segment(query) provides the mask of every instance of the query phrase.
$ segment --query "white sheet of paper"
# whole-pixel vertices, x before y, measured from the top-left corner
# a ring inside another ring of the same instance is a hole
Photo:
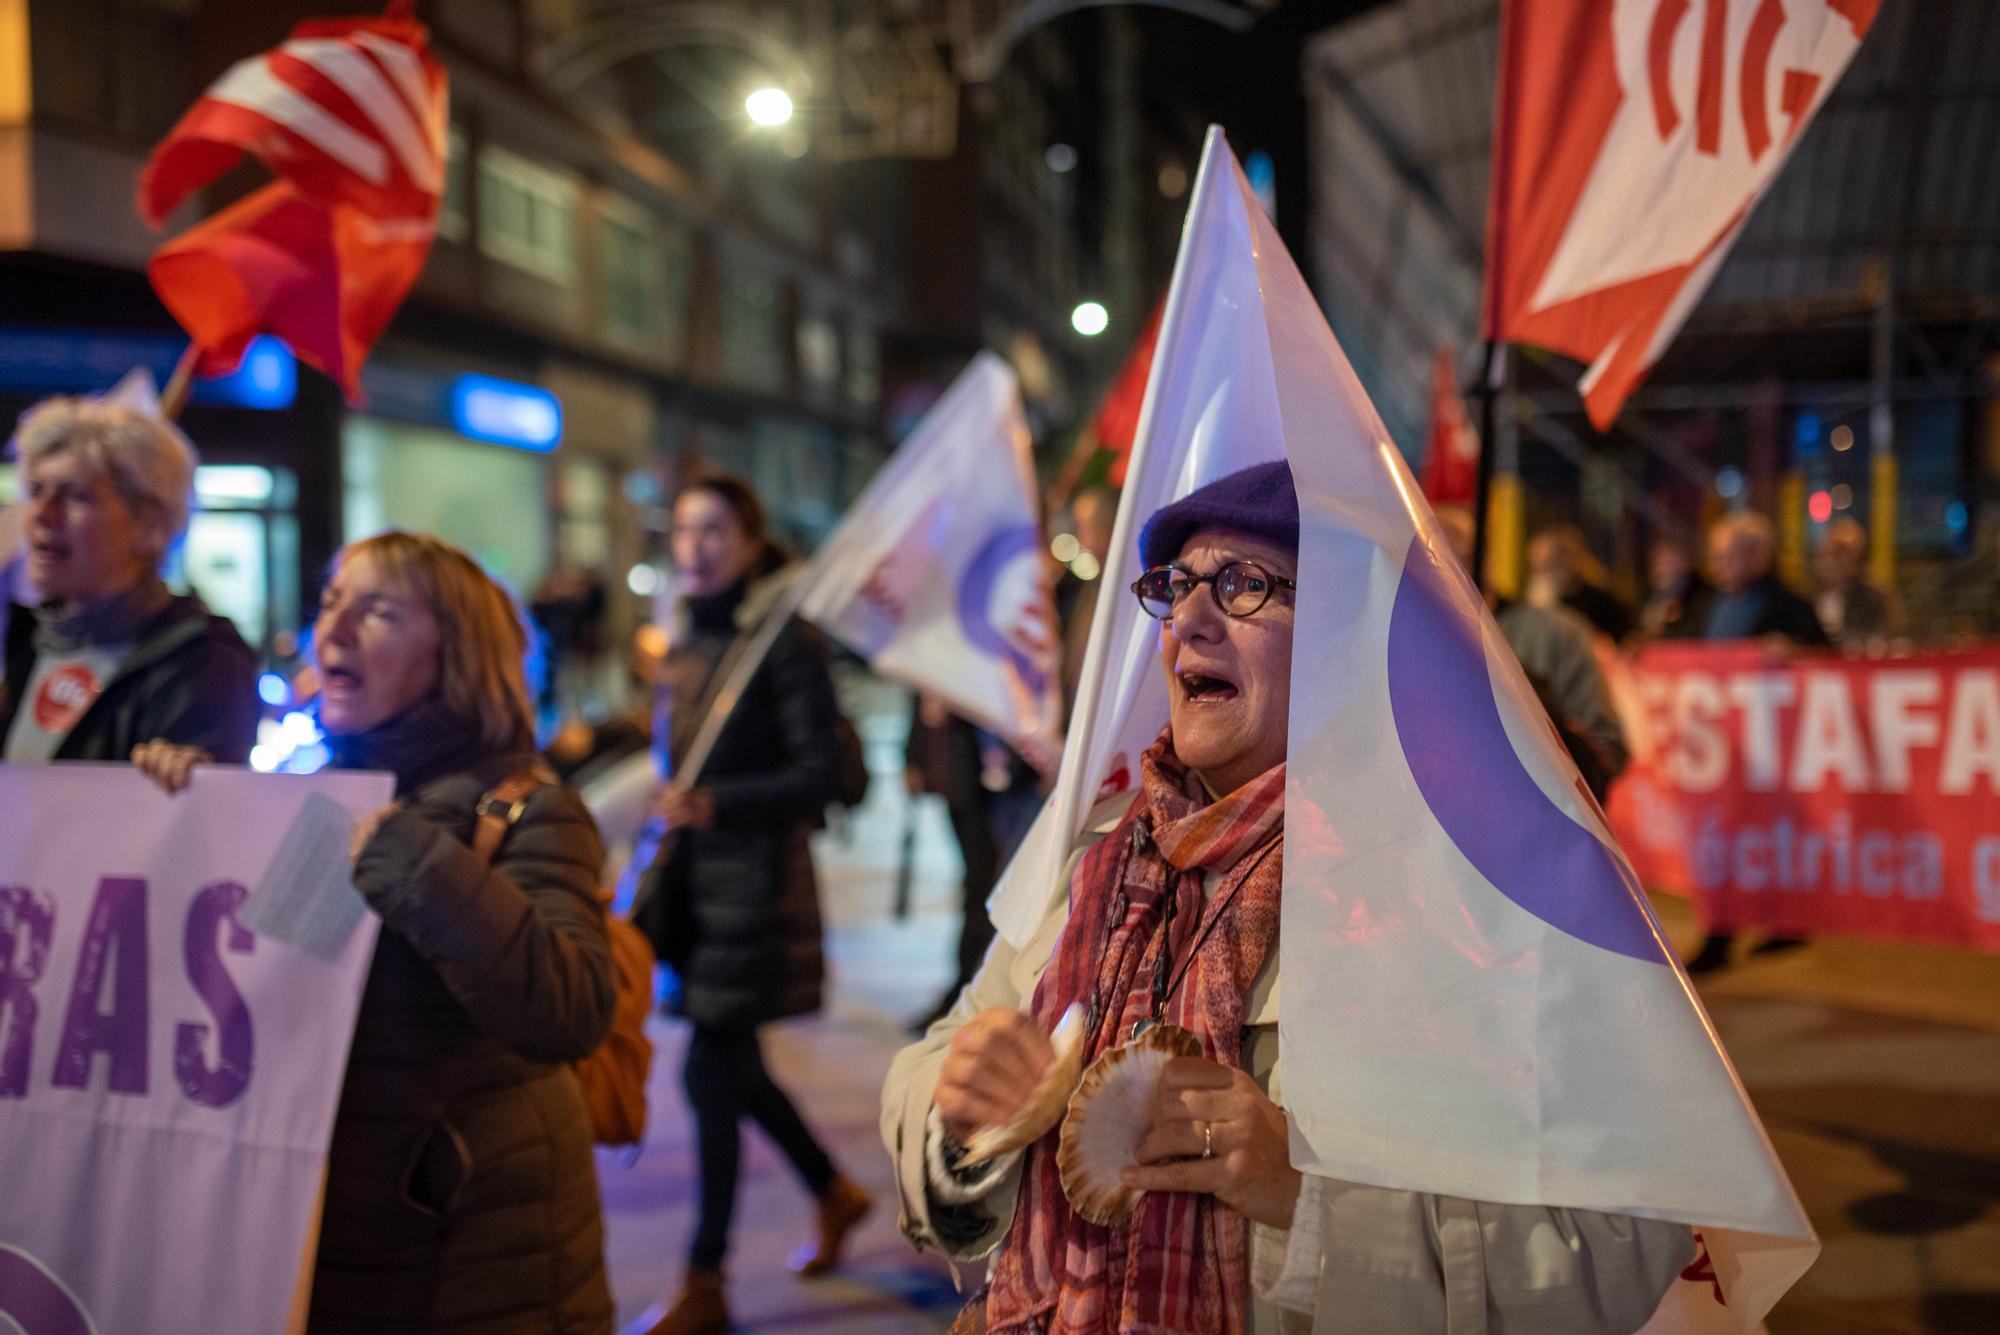
[[[366,903],[351,884],[348,842],[356,822],[338,802],[317,792],[307,797],[272,860],[238,914],[243,925],[259,936],[274,940],[321,960],[335,960],[366,913]]]

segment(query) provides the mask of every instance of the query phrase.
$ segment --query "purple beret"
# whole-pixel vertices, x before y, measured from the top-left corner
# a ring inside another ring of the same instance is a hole
[[[1251,466],[1216,480],[1155,512],[1145,525],[1139,538],[1142,566],[1149,569],[1172,562],[1192,535],[1204,529],[1218,529],[1253,536],[1296,551],[1299,539],[1299,512],[1295,487],[1288,462],[1278,461]]]

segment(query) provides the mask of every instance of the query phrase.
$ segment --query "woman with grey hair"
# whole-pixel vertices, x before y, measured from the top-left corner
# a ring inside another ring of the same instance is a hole
[[[13,444],[24,484],[26,572],[39,600],[31,615],[18,608],[7,620],[4,679],[0,681],[0,759],[12,764],[64,761],[145,761],[169,745],[176,762],[154,774],[169,791],[182,787],[197,760],[240,765],[247,760],[258,718],[255,656],[229,621],[210,613],[196,597],[175,597],[162,580],[159,569],[187,527],[196,455],[186,438],[167,422],[133,407],[57,396],[24,414]]]

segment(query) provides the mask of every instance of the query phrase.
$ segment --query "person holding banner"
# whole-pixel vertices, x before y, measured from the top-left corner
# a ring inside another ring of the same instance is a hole
[[[196,458],[187,437],[157,415],[123,403],[57,396],[25,413],[13,444],[25,480],[25,576],[40,600],[32,615],[20,608],[7,618],[4,679],[0,681],[0,756],[11,765],[64,761],[124,761],[157,746],[173,747],[188,759],[244,764],[254,741],[259,710],[256,657],[229,620],[210,613],[195,596],[175,597],[158,572],[188,524]]]
[[[590,1122],[571,1064],[595,1049],[611,1022],[616,990],[597,884],[603,851],[583,803],[545,772],[535,752],[533,703],[524,672],[528,633],[511,598],[463,552],[427,535],[389,532],[349,545],[335,558],[314,626],[313,653],[321,679],[320,716],[336,766],[394,773],[397,799],[353,831],[351,883],[383,922],[356,1023],[332,1134],[307,1329],[310,1335],[407,1335],[447,1329],[467,1335],[603,1335],[612,1325]],[[141,767],[171,790],[189,762],[185,749],[162,748],[141,758]],[[490,813],[502,819],[497,846],[474,852],[475,831]]]
[[[1162,621],[1159,663],[1170,687],[1170,725],[1141,760],[1139,789],[1100,804],[1041,925],[1018,952],[1003,936],[954,1010],[895,1060],[884,1090],[883,1132],[897,1165],[908,1238],[962,1260],[993,1255],[989,1285],[953,1329],[996,1335],[1138,1329],[1163,1332],[1534,1332],[1538,1335],[1630,1335],[1646,1322],[1696,1251],[1687,1226],[1551,1206],[1500,1205],[1315,1178],[1292,1168],[1276,995],[1294,617],[1300,516],[1288,465],[1276,461],[1229,474],[1156,512],[1139,540],[1146,571],[1131,587],[1146,611]],[[1049,1033],[1073,1005],[1083,1014],[1082,1059],[1088,1063],[1163,1024],[1186,1032],[1200,1052],[1166,1060],[1152,1102],[1131,1112],[1141,1127],[1134,1164],[1093,1170],[1141,1196],[1126,1223],[1099,1226],[1071,1205],[1080,1184],[1045,1117],[1024,1128],[1030,1096],[1054,1057]],[[1009,1126],[1030,1143],[974,1167],[965,1162],[975,1132]]]
[[[822,1003],[821,917],[808,836],[839,788],[838,715],[825,646],[810,626],[785,624],[733,702],[719,703],[748,642],[780,598],[787,573],[783,553],[768,535],[763,506],[747,483],[714,475],[692,483],[675,499],[672,544],[679,588],[661,672],[670,764],[681,768],[705,719],[716,709],[728,713],[695,785],[670,782],[658,806],[669,827],[660,858],[641,886],[635,920],[682,979],[684,1012],[693,1025],[683,1078],[695,1115],[701,1174],[700,1212],[683,1289],[652,1335],[689,1335],[729,1329],[723,1272],[739,1172],[741,1119],[749,1116],[772,1138],[818,1203],[816,1236],[789,1258],[792,1269],[811,1276],[834,1268],[846,1237],[873,1204],[868,1193],[841,1173],[764,1064],[758,1032],[762,1024],[817,1011]]]

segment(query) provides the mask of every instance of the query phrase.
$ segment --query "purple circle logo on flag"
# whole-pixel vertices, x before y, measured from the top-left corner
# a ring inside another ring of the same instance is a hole
[[[0,1321],[11,1325],[28,1335],[97,1335],[97,1328],[71,1290],[35,1257],[13,1245],[0,1243]]]
[[[982,545],[967,566],[958,590],[957,607],[960,628],[967,640],[979,650],[1002,660],[1014,671],[1032,696],[1040,697],[1053,677],[1056,636],[1041,580],[1039,531],[1032,523],[1001,529]]]
[[[1416,785],[1442,829],[1475,869],[1514,904],[1575,939],[1639,960],[1663,964],[1664,955],[1637,885],[1622,858],[1550,800],[1514,752],[1491,688],[1479,622],[1454,599],[1453,578],[1419,535],[1409,547],[1391,615],[1388,649],[1389,690],[1395,727]]]

